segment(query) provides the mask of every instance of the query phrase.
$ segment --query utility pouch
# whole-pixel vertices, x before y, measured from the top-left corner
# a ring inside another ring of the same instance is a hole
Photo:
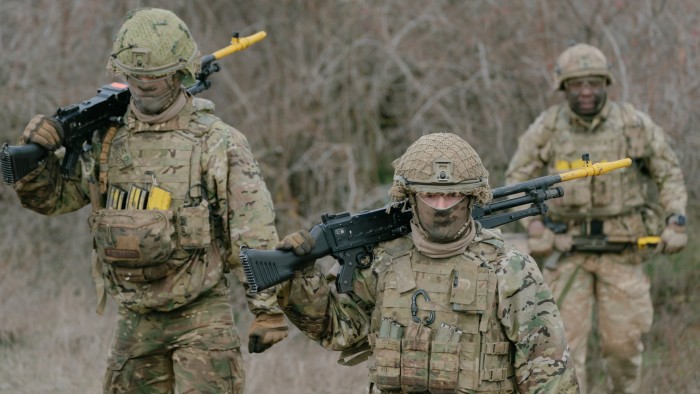
[[[430,335],[431,329],[419,323],[411,322],[407,328],[406,333],[406,337],[402,340],[401,363],[401,388],[403,392],[410,393],[414,392],[419,393],[427,391],[428,386],[430,347]]]
[[[211,232],[210,219],[208,206],[205,202],[193,207],[188,207],[182,206],[178,208],[177,217],[177,232],[180,247],[184,249],[196,249],[208,247],[211,242]]]
[[[176,238],[172,211],[152,210],[115,210],[105,209],[91,214],[88,220],[93,237],[96,252],[101,260],[122,267],[128,267],[132,268],[152,266],[167,261],[176,247]]]
[[[475,265],[463,266],[458,270],[454,270],[452,274],[452,287],[450,297],[450,301],[452,310],[457,312],[483,314],[486,309],[488,290],[488,270],[484,268],[480,268]]]

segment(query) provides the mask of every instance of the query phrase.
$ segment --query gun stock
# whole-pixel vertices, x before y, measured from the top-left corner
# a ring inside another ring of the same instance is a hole
[[[394,239],[409,233],[412,214],[405,202],[392,206],[354,214],[346,212],[333,215],[323,214],[321,223],[314,226],[309,232],[316,242],[309,254],[297,257],[293,252],[278,250],[256,250],[242,246],[239,255],[252,293],[269,288],[292,277],[294,272],[305,268],[319,258],[330,255],[337,259],[342,266],[341,272],[336,279],[337,290],[343,293],[351,290],[352,278],[355,268],[368,266],[373,260],[373,247],[379,242]]]
[[[312,264],[318,258],[331,255],[339,262],[341,269],[336,281],[337,292],[344,293],[352,290],[352,279],[355,269],[369,266],[373,258],[373,248],[379,242],[397,238],[409,234],[412,215],[409,204],[406,201],[386,207],[353,215],[346,212],[335,215],[322,215],[323,223],[315,225],[310,232],[317,243],[308,255],[296,256],[292,251],[272,250],[257,250],[242,246],[239,255],[251,292],[255,293],[290,279],[296,271],[303,269]],[[631,165],[631,159],[624,159],[613,162],[593,164],[585,168],[557,175],[551,175],[504,187],[493,189],[494,200],[525,192],[524,196],[493,202],[484,206],[476,205],[471,216],[485,228],[493,228],[529,216],[542,214],[547,211],[546,200],[563,196],[563,190],[559,187],[550,189],[554,184],[590,176],[596,176]],[[499,212],[528,204],[532,205],[528,208],[514,212]]]
[[[122,117],[127,110],[130,100],[130,93],[126,84],[115,82],[101,87],[95,96],[80,103],[58,108],[56,112],[52,117],[62,126],[64,137],[62,143],[66,150],[61,166],[62,176],[68,176],[75,166],[81,153],[88,148],[94,131],[105,129],[111,124],[117,124],[122,123]],[[12,185],[38,167],[41,162],[47,155],[48,151],[38,144],[31,143],[21,146],[11,146],[4,144],[0,153],[0,167],[5,184]],[[239,38],[237,33],[234,34],[230,45],[213,53],[202,57],[202,68],[196,77],[196,83],[186,89],[190,94],[195,95],[211,87],[211,83],[208,79],[211,74],[220,71],[220,66],[214,61],[244,49],[266,37],[266,33],[262,31],[248,37]]]

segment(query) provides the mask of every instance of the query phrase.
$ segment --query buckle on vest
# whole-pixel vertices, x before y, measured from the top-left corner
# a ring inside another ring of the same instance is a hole
[[[497,369],[483,370],[482,373],[482,381],[504,381],[507,377],[507,368],[501,368]]]
[[[496,342],[494,343],[486,343],[484,346],[484,353],[491,355],[502,355],[508,353],[509,342]]]

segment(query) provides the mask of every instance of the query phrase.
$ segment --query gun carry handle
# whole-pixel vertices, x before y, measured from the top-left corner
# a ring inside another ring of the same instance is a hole
[[[319,258],[329,255],[331,251],[321,225],[315,225],[310,232],[311,236],[315,238],[316,244],[309,253],[302,256],[298,256],[291,251],[283,250],[263,250],[251,249],[246,246],[241,246],[239,255],[251,293],[256,293],[283,282],[293,277],[295,271],[301,270],[309,266]]]

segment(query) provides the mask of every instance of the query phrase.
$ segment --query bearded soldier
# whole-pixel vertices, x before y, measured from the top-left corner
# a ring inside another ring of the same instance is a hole
[[[393,202],[409,199],[413,215],[410,235],[378,244],[373,251],[374,260],[369,266],[355,270],[351,292],[340,295],[316,265],[298,273],[278,290],[278,302],[289,319],[309,337],[328,349],[345,351],[344,356],[366,348],[373,358],[369,365],[372,390],[384,392],[457,393],[501,393],[520,392],[575,393],[578,388],[558,310],[535,262],[529,256],[507,246],[497,232],[485,229],[470,216],[475,203],[486,204],[491,198],[487,172],[477,154],[467,142],[454,134],[437,133],[421,137],[394,163],[395,175],[391,195]],[[311,250],[315,241],[306,230],[286,236],[277,246],[303,256]]]
[[[239,338],[230,306],[226,272],[232,271],[245,283],[236,252],[242,242],[264,249],[278,242],[271,199],[245,136],[215,116],[213,102],[193,97],[182,88],[192,83],[200,67],[200,54],[186,24],[169,10],[146,8],[130,12],[116,37],[107,69],[125,78],[132,97],[122,123],[105,130],[95,130],[91,149],[83,153],[73,173],[66,178],[60,175],[59,152],[63,135],[60,124],[51,117],[36,115],[25,129],[20,143],[36,143],[53,152],[41,165],[14,185],[23,205],[46,216],[70,212],[92,203],[89,221],[94,239],[93,271],[102,310],[107,293],[118,303],[118,318],[104,383],[104,392],[244,392],[244,375]],[[272,292],[248,296],[248,305],[255,318],[249,332],[249,352],[261,352],[287,336],[287,324]]]
[[[581,387],[586,388],[585,362],[588,337],[592,329],[592,307],[596,304],[600,343],[607,366],[609,388],[614,392],[639,392],[643,349],[642,334],[648,331],[652,322],[652,304],[649,291],[649,281],[643,270],[643,257],[634,245],[637,239],[645,235],[662,234],[658,250],[668,254],[680,251],[687,243],[685,214],[687,195],[678,161],[663,132],[650,118],[627,103],[619,103],[607,99],[607,88],[613,81],[607,59],[599,49],[584,43],[567,48],[557,60],[554,78],[554,90],[563,90],[568,103],[553,106],[542,113],[522,136],[507,171],[507,183],[516,183],[544,173],[555,174],[580,166],[582,153],[590,153],[596,161],[612,160],[618,157],[631,157],[633,166],[603,177],[588,178],[564,184],[565,196],[553,202],[546,218],[531,218],[522,222],[527,229],[532,256],[555,256],[548,259],[544,275],[560,306]],[[578,248],[572,244],[573,237],[585,240],[604,240],[596,247]],[[655,187],[658,193],[649,193]]]

